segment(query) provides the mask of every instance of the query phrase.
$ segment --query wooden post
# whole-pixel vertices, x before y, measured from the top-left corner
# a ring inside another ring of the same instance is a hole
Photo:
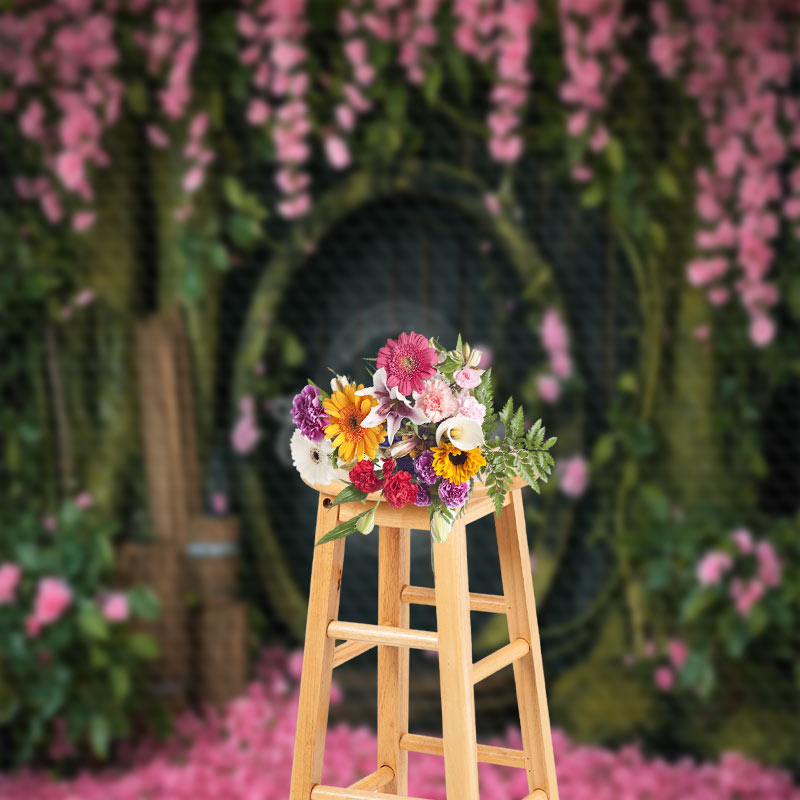
[[[339,539],[315,548],[313,560],[302,673],[300,687],[295,747],[289,800],[310,800],[312,787],[320,782],[329,709],[334,651],[334,640],[327,637],[327,626],[338,616],[345,540]],[[317,520],[316,541],[338,524],[338,507],[327,508],[331,499],[320,493]]]
[[[408,753],[400,749],[400,736],[408,731],[409,681],[409,647],[378,646],[378,687],[377,728],[378,734],[377,767],[389,766],[395,775],[383,790],[389,793],[408,795]],[[401,600],[402,588],[410,583],[410,529],[379,527],[379,584],[378,625],[409,629],[410,607]]]
[[[495,520],[503,588],[505,597],[510,640],[521,638],[530,643],[529,653],[513,663],[529,790],[535,797],[535,790],[543,790],[548,800],[558,800],[558,793],[539,635],[521,490],[517,489],[512,492],[511,502]]]
[[[439,659],[446,786],[447,797],[456,800],[479,800],[477,761],[477,749],[472,666],[472,652],[465,524],[460,519],[454,525],[446,542],[433,544],[435,591],[439,649]]]

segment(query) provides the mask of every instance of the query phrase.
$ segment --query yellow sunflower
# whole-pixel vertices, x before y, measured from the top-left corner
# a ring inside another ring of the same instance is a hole
[[[486,463],[479,447],[464,451],[448,443],[442,443],[441,445],[431,448],[433,455],[432,467],[436,474],[454,483],[463,483],[467,481],[481,469]]]
[[[353,461],[360,461],[366,454],[370,459],[374,458],[378,445],[384,438],[384,424],[369,428],[361,427],[361,422],[366,418],[373,406],[377,405],[377,399],[371,396],[356,396],[354,392],[364,389],[363,385],[350,384],[344,386],[342,391],[334,391],[329,399],[323,400],[323,408],[331,420],[324,430],[325,439],[332,439],[332,446],[338,449],[338,457],[341,462],[349,463]]]

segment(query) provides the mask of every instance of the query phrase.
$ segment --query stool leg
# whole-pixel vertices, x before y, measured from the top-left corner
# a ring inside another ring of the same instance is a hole
[[[378,685],[377,728],[378,768],[387,764],[395,772],[395,778],[381,791],[391,794],[408,795],[408,753],[399,749],[400,736],[408,731],[409,681],[409,647],[378,646]],[[409,629],[410,618],[409,605],[400,600],[402,588],[410,583],[410,529],[379,527],[379,597],[378,624]]]
[[[513,664],[528,779],[529,791],[543,790],[548,800],[558,800],[558,793],[538,626],[535,604],[521,490],[513,490],[511,501],[495,519],[503,587],[506,604],[510,639],[523,638],[531,644],[529,654]]]
[[[303,665],[300,685],[298,713],[290,794],[290,800],[310,800],[312,788],[321,781],[321,777],[328,716],[333,665],[334,641],[327,638],[327,626],[338,616],[345,539],[341,538],[316,548],[314,552],[308,609]],[[320,494],[316,528],[315,542],[338,524],[338,506],[329,509],[324,506],[325,498]]]
[[[463,521],[456,521],[446,543],[433,543],[433,551],[443,729],[443,741],[447,796],[449,800],[479,800],[475,711],[472,677],[472,651],[467,564],[466,533]]]

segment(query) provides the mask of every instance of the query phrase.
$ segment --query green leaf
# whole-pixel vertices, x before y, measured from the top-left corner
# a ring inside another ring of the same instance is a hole
[[[690,622],[696,619],[713,604],[715,597],[714,593],[709,589],[702,587],[696,587],[688,596],[683,604],[681,612],[681,618],[683,621]]]
[[[135,587],[127,592],[129,603],[133,614],[141,619],[150,621],[155,619],[159,616],[160,610],[160,604],[157,597],[153,591],[146,587]]]
[[[350,535],[356,531],[358,522],[361,518],[370,513],[373,509],[367,509],[367,511],[363,512],[355,517],[335,527],[321,538],[316,544],[316,547]]]
[[[582,207],[589,209],[599,206],[605,200],[605,193],[602,185],[598,182],[593,182],[581,195],[580,200]]]
[[[681,196],[681,191],[680,186],[673,172],[668,167],[664,165],[657,170],[655,178],[656,185],[662,195],[673,200],[678,200]]]
[[[89,740],[93,751],[96,756],[102,759],[106,758],[108,754],[111,732],[110,723],[107,716],[99,712],[95,712],[90,719],[89,728]]]
[[[369,494],[359,490],[352,484],[348,484],[344,489],[342,489],[332,502],[332,506],[340,505],[340,504],[353,501],[363,501]]]
[[[610,166],[613,171],[618,174],[623,171],[625,162],[624,152],[621,144],[617,138],[611,137],[608,141],[606,148],[606,155]]]
[[[423,85],[423,94],[429,105],[434,105],[438,99],[443,77],[442,70],[438,63],[435,62],[428,67],[426,74],[425,81]]]
[[[131,653],[139,658],[146,660],[153,660],[159,656],[159,648],[156,642],[150,634],[140,631],[131,633],[128,638],[127,643],[128,648]]]
[[[101,640],[108,638],[108,625],[99,608],[91,601],[87,601],[82,606],[78,615],[78,627],[88,638]]]
[[[451,75],[459,91],[462,100],[467,101],[470,99],[471,91],[471,71],[465,57],[458,48],[450,47],[446,49],[445,58],[445,62]]]
[[[123,667],[119,665],[114,665],[109,672],[109,677],[112,693],[115,700],[119,703],[125,702],[130,693],[131,684],[129,672]]]
[[[610,461],[614,454],[617,438],[616,433],[610,432],[602,435],[598,438],[593,447],[591,459],[592,467],[596,469],[603,466]]]

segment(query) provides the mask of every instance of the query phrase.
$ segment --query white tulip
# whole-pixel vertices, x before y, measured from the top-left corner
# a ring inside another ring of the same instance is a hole
[[[457,415],[440,423],[436,431],[436,441],[438,446],[444,438],[460,450],[468,451],[483,445],[485,441],[481,424],[475,420],[461,415]]]
[[[436,542],[443,543],[447,540],[452,528],[452,526],[441,513],[435,512],[431,518],[431,535]]]

